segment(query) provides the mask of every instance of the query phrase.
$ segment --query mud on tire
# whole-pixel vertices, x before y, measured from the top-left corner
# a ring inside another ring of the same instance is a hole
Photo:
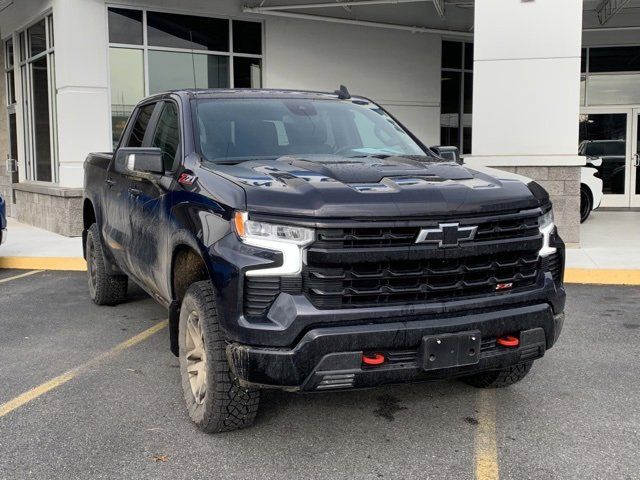
[[[226,357],[226,342],[218,321],[214,288],[210,281],[199,281],[189,287],[182,302],[179,323],[179,356],[183,390],[188,412],[193,422],[202,430],[208,433],[214,433],[235,430],[253,425],[258,408],[260,396],[259,390],[240,387],[234,378]],[[199,383],[196,375],[202,375],[202,365],[206,374]],[[198,345],[198,341],[197,336],[201,337],[202,345]]]
[[[98,305],[115,305],[122,302],[126,299],[128,282],[128,277],[124,275],[109,275],[106,270],[104,254],[97,224],[93,223],[87,231],[86,250],[85,254],[87,263],[87,271],[89,291],[90,296],[94,303]]]
[[[525,362],[498,370],[485,372],[463,378],[462,380],[466,383],[475,387],[482,388],[503,388],[515,384],[524,378],[529,372],[534,362]]]

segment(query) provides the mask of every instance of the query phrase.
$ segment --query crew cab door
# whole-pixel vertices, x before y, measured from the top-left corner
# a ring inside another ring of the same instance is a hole
[[[128,185],[131,205],[130,224],[130,252],[133,274],[151,291],[166,299],[170,299],[169,284],[167,276],[171,254],[168,250],[170,223],[169,217],[171,208],[171,184],[182,153],[178,104],[172,100],[164,100],[158,104],[152,123],[148,126],[149,134],[145,136],[143,146],[161,149],[165,175],[154,178],[131,176]]]
[[[102,232],[109,249],[119,266],[126,271],[130,270],[131,263],[130,254],[130,241],[131,231],[130,227],[131,201],[131,196],[129,192],[130,182],[126,166],[123,161],[117,162],[117,149],[106,175],[105,184],[104,206]],[[139,147],[143,145],[148,126],[152,118],[156,103],[150,103],[140,107],[134,112],[118,148],[125,147]]]

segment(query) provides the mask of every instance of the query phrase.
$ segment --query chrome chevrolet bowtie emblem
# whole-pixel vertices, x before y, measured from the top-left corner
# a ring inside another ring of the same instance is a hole
[[[478,226],[468,226],[460,227],[458,223],[442,223],[438,228],[428,229],[422,229],[419,234],[416,243],[437,243],[440,248],[454,247],[458,246],[459,242],[472,240],[475,236]]]

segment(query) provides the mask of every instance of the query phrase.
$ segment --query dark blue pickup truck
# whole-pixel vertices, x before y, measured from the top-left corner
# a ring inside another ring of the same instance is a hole
[[[168,309],[171,350],[179,356],[184,395],[191,419],[204,431],[216,432],[249,426],[255,418],[262,388],[315,392],[457,377],[477,387],[503,387],[519,381],[556,341],[562,328],[565,293],[563,286],[564,246],[556,231],[548,195],[537,183],[497,171],[491,174],[444,159],[425,146],[379,105],[341,89],[334,93],[261,90],[176,91],[147,98],[136,106],[115,152],[90,154],[85,164],[84,243],[91,299],[100,305],[124,302],[129,278]]]

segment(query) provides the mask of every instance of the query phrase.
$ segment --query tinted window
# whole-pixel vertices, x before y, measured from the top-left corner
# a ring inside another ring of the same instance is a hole
[[[234,57],[234,88],[261,88],[261,59],[242,57]]]
[[[628,47],[616,47],[594,48],[589,48],[589,72],[607,72],[630,71],[640,71],[640,47],[636,46]]]
[[[210,161],[231,160],[246,160],[256,158],[277,158],[284,155],[335,155],[338,162],[343,157],[362,157],[372,155],[425,155],[425,153],[397,123],[376,105],[368,103],[343,102],[330,100],[279,99],[199,99],[198,103],[193,105],[198,111],[199,141],[202,155]]]
[[[154,12],[147,12],[147,25],[148,45],[157,46],[215,51],[229,51],[229,20],[194,16],[170,14]]]
[[[113,43],[117,43],[141,45],[143,43],[142,20],[142,12],[137,10],[109,8],[109,41]]]
[[[14,64],[14,57],[13,59],[14,54],[13,41],[12,39],[8,39],[6,42],[5,47],[5,62],[6,68],[12,68]]]
[[[466,43],[464,44],[465,52],[465,59],[464,64],[465,62],[464,68],[470,70],[474,69],[473,68],[473,56],[474,48],[472,43]]]
[[[229,57],[206,54],[193,54],[189,52],[178,52],[156,51],[148,51],[149,85],[149,92],[152,94],[180,88],[223,88],[229,86]]]
[[[145,133],[155,107],[155,104],[148,104],[139,109],[135,122],[133,126],[126,147],[142,147]]]
[[[449,68],[462,69],[462,48],[463,44],[459,42],[442,41],[442,68]]]
[[[179,128],[178,111],[176,105],[172,102],[166,102],[160,115],[154,136],[152,142],[152,146],[161,149],[165,171],[172,171],[179,144]]]
[[[32,57],[46,50],[46,40],[45,21],[43,20],[28,29],[28,32],[30,44],[30,56]]]
[[[262,36],[261,23],[254,22],[238,21],[233,20],[233,50],[238,53],[253,54],[261,54],[262,50]]]

